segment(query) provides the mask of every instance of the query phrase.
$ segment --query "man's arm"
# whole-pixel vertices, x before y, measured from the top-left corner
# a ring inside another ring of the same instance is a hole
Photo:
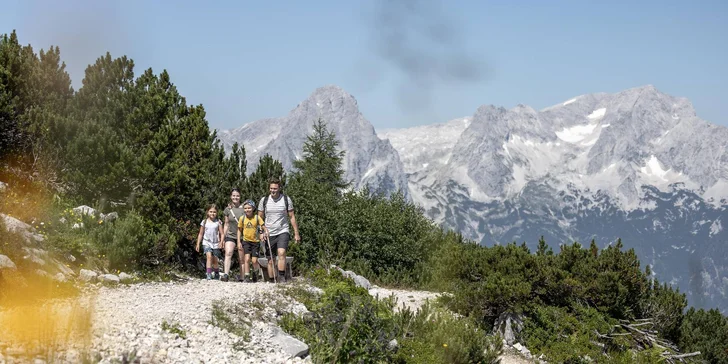
[[[297,243],[300,243],[301,239],[300,238],[299,231],[296,220],[294,211],[292,210],[291,210],[287,213],[289,214],[289,218],[293,227],[294,231],[294,238]]]

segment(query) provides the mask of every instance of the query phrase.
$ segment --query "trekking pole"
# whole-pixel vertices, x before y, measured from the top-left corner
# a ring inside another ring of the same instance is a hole
[[[271,262],[271,261],[273,258],[273,254],[270,243],[269,238],[270,237],[264,237],[265,241],[266,240],[268,247],[268,251],[270,255],[270,258],[268,258],[268,265],[270,268]],[[276,269],[274,269],[273,275],[274,279],[274,283],[277,284],[277,266]],[[268,268],[269,267],[265,268],[268,269]]]

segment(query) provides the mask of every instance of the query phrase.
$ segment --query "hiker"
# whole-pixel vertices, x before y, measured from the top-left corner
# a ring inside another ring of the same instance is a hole
[[[267,238],[268,232],[263,219],[259,215],[255,214],[255,203],[251,200],[246,200],[243,205],[244,211],[244,215],[239,220],[237,232],[237,240],[238,246],[242,246],[244,254],[244,268],[240,270],[244,276],[243,282],[247,283],[251,282],[251,276],[250,265],[251,259],[253,264],[252,277],[252,283],[257,282],[257,273],[259,269],[258,259],[259,255],[261,237]]]
[[[213,279],[213,269],[214,271],[214,279],[219,279],[219,261],[222,257],[221,247],[222,249],[223,227],[221,222],[217,217],[217,208],[215,204],[212,204],[207,207],[206,212],[207,217],[201,222],[195,250],[200,252],[200,243],[203,242],[203,252],[206,256],[206,276],[207,280]]]
[[[240,267],[240,275],[239,280],[242,280],[243,264],[243,252],[238,241],[238,219],[242,217],[244,213],[243,207],[241,204],[241,195],[239,189],[235,188],[232,189],[230,198],[231,200],[230,204],[226,207],[223,213],[224,219],[224,230],[225,234],[224,241],[225,256],[224,263],[224,272],[221,280],[225,281],[229,280],[230,267],[232,262],[233,254],[237,247]]]
[[[259,216],[265,220],[269,235],[268,241],[270,248],[264,243],[266,257],[268,260],[268,276],[272,282],[274,279],[274,275],[272,259],[273,252],[275,252],[278,258],[278,282],[285,283],[286,255],[288,248],[290,238],[289,229],[289,219],[294,231],[294,238],[296,243],[300,243],[300,237],[298,227],[296,222],[292,200],[280,191],[280,180],[276,179],[272,179],[269,183],[269,188],[270,194],[261,199],[259,205]]]

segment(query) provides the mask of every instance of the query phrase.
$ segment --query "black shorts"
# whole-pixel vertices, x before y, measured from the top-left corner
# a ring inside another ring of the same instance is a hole
[[[245,241],[243,241],[242,244],[244,255],[251,255],[251,257],[259,257],[260,243]]]
[[[270,236],[270,247],[273,252],[277,255],[278,249],[285,249],[287,252],[290,238],[290,233],[284,233],[274,236]],[[271,258],[271,253],[268,249],[267,244],[264,244],[266,255],[267,258]]]

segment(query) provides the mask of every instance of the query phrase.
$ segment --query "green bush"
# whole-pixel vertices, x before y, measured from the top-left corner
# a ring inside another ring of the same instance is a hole
[[[281,320],[283,329],[298,337],[310,346],[313,361],[319,363],[329,362],[428,363],[495,363],[500,354],[502,345],[499,337],[488,336],[474,321],[464,317],[457,317],[443,307],[428,304],[414,313],[408,309],[394,311],[395,302],[390,299],[377,300],[364,289],[356,286],[351,279],[343,277],[338,270],[333,270],[330,274],[321,268],[311,274],[314,284],[323,289],[323,294],[315,300],[307,293],[302,301],[307,303],[310,314],[300,318],[288,313]]]
[[[400,346],[395,359],[396,363],[499,363],[498,358],[502,352],[502,339],[498,336],[489,335],[472,320],[465,317],[456,317],[453,313],[437,304],[427,302],[415,314],[405,309],[397,315],[400,319],[403,331],[400,337]]]
[[[311,312],[311,317],[299,318],[291,314],[286,314],[281,321],[283,329],[307,343],[311,349],[312,358],[316,363],[341,362],[391,362],[394,352],[388,349],[389,342],[397,336],[397,332],[391,306],[386,303],[372,298],[365,289],[355,286],[353,281],[344,279],[340,272],[333,271],[330,277],[319,271],[315,280],[325,291],[318,301],[308,308]]]
[[[107,258],[110,270],[142,270],[150,268],[169,258],[177,241],[175,236],[168,231],[164,225],[161,231],[154,231],[148,221],[140,215],[133,211],[114,222],[103,224],[90,235],[100,254]]]
[[[723,364],[728,364],[728,319],[716,309],[707,310],[690,308],[685,315],[681,326],[679,343],[682,351],[686,352],[701,351],[700,358],[710,363]]]
[[[596,358],[602,355],[601,348],[591,342],[597,341],[596,332],[607,333],[611,325],[607,317],[592,308],[579,308],[573,313],[569,309],[550,306],[537,306],[525,319],[521,337],[525,345],[536,355],[544,354],[549,362],[579,362],[586,356]]]

